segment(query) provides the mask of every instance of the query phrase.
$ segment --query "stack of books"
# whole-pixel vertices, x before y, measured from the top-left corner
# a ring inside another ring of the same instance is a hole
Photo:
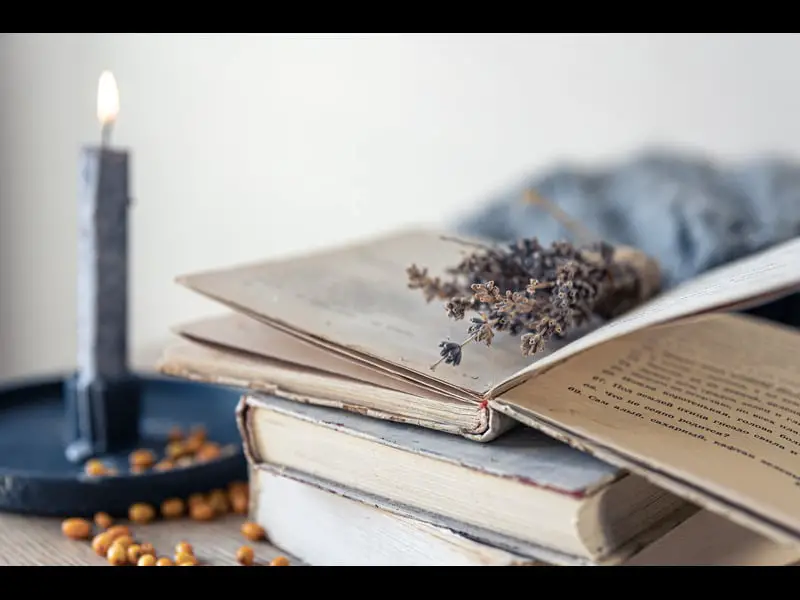
[[[576,565],[693,564],[782,565],[800,561],[800,382],[793,359],[800,353],[799,333],[731,310],[789,294],[800,286],[800,241],[791,242],[716,270],[661,295],[611,321],[574,337],[535,360],[521,355],[518,339],[495,339],[491,347],[473,344],[458,366],[441,365],[434,370],[440,339],[462,340],[463,324],[448,320],[440,304],[423,302],[407,285],[406,267],[419,263],[441,271],[459,261],[463,246],[436,231],[411,230],[296,257],[200,272],[180,277],[177,283],[227,307],[221,316],[176,326],[176,339],[163,351],[158,370],[167,375],[235,387],[243,391],[237,416],[251,473],[251,514],[279,548],[310,565]]]

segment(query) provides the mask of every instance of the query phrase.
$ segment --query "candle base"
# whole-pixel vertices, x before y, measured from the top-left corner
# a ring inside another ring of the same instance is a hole
[[[85,385],[75,376],[66,381],[64,386],[67,434],[67,442],[66,455],[68,460],[81,463],[90,458],[133,448],[139,439],[140,403],[140,386],[138,378],[132,377],[111,381],[97,380]]]
[[[138,381],[140,418],[134,447],[150,450],[159,461],[164,459],[172,428],[178,427],[185,433],[195,426],[205,426],[208,440],[219,445],[220,453],[216,458],[175,463],[170,470],[152,468],[141,471],[130,468],[128,449],[97,455],[106,469],[105,474],[86,474],[85,465],[69,461],[65,455],[64,433],[73,431],[64,391],[75,380],[58,377],[42,380],[32,380],[0,385],[0,511],[32,515],[88,518],[100,511],[124,518],[131,503],[144,502],[157,506],[167,498],[187,498],[192,494],[225,488],[230,482],[247,480],[247,465],[235,416],[241,390],[161,377],[141,376]]]

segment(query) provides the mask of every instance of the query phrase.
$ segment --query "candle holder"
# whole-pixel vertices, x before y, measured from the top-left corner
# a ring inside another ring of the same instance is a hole
[[[241,392],[230,388],[145,375],[130,375],[129,389],[106,388],[107,395],[88,394],[82,401],[76,387],[77,375],[67,374],[59,377],[13,382],[0,387],[0,510],[22,514],[65,517],[72,516],[90,517],[101,510],[115,516],[125,516],[130,505],[139,501],[157,505],[170,497],[186,498],[193,493],[223,488],[230,482],[247,479],[247,468],[235,419],[235,411]],[[163,456],[170,430],[177,426],[186,431],[197,425],[204,425],[208,439],[221,444],[221,456],[206,462],[197,462],[165,471],[149,469],[139,473],[132,472],[129,463],[129,452],[139,448],[149,449],[158,456]],[[87,475],[83,458],[99,458],[110,470],[104,475]],[[87,411],[85,400],[93,402]],[[118,412],[117,405],[127,405]]]
[[[156,505],[168,499],[222,488],[233,481],[247,479],[247,466],[234,413],[241,392],[217,386],[135,374],[129,371],[127,350],[128,290],[128,152],[110,148],[110,132],[120,106],[116,84],[110,73],[102,74],[98,91],[98,117],[102,126],[102,145],[83,149],[80,164],[78,302],[78,371],[73,375],[0,387],[0,510],[52,516],[88,516],[101,511],[117,516],[125,515],[131,504],[142,502]],[[160,463],[169,470],[130,463],[133,450],[146,450],[163,460],[171,431],[178,427],[184,431],[202,425],[212,445],[205,445],[207,452],[185,453],[173,463]],[[103,469],[88,469],[91,459],[98,460]]]

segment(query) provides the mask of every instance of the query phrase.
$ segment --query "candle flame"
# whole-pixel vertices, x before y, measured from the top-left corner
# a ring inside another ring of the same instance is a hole
[[[116,81],[113,75],[110,71],[106,71],[101,74],[98,85],[97,106],[97,115],[101,125],[111,125],[115,120],[119,111],[119,95]]]

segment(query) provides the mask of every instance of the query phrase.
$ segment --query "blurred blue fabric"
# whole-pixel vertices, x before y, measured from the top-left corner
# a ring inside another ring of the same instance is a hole
[[[524,237],[538,237],[544,244],[559,240],[574,240],[574,235],[545,209],[524,200],[526,190],[533,190],[600,237],[610,242],[638,247],[657,259],[663,268],[663,287],[668,288],[707,270],[800,235],[800,165],[780,158],[760,158],[733,164],[725,164],[702,156],[656,150],[645,152],[607,168],[591,170],[569,165],[564,165],[536,174],[492,198],[455,224],[458,231],[502,242]],[[795,295],[748,312],[791,325],[800,326],[800,295]]]

